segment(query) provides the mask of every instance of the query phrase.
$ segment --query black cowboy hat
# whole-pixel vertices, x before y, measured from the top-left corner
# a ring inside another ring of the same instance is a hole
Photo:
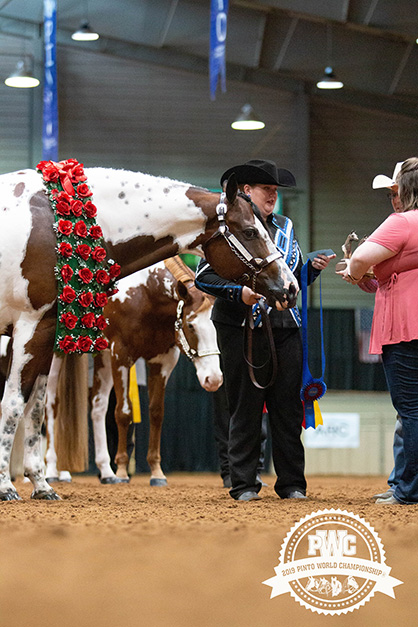
[[[235,173],[238,184],[262,184],[277,185],[281,187],[296,187],[296,181],[292,173],[286,169],[278,168],[274,162],[269,160],[253,159],[239,165],[230,168],[224,172],[221,178],[221,187],[233,172]]]

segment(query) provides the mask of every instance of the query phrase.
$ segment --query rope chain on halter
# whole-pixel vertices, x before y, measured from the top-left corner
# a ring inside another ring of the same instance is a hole
[[[175,332],[177,333],[178,341],[182,350],[188,359],[193,362],[197,358],[213,355],[219,355],[219,349],[208,349],[199,351],[192,348],[189,344],[185,335],[183,328],[183,314],[184,300],[179,300],[177,307],[177,317],[175,323]]]
[[[255,366],[252,361],[252,336],[254,329],[254,321],[252,313],[252,308],[248,307],[244,330],[244,358],[248,366],[249,375],[252,382],[258,389],[265,389],[273,384],[276,378],[278,365],[277,358],[271,324],[265,305],[265,298],[258,300],[262,323],[261,327],[268,342],[269,350],[270,354],[267,360],[259,366]],[[271,375],[267,385],[262,385],[257,381],[254,370],[264,368],[269,361],[271,362]]]
[[[264,268],[277,259],[284,256],[277,250],[263,259],[254,257],[236,237],[229,229],[225,218],[227,211],[227,206],[225,202],[226,193],[221,191],[220,200],[216,208],[216,212],[219,224],[217,232],[212,237],[222,235],[235,255],[251,270],[251,275],[244,274],[239,280],[242,281],[251,279],[253,292],[255,289],[256,277]]]

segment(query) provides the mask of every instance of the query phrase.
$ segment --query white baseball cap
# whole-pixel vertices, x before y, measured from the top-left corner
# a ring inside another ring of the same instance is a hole
[[[385,188],[391,188],[398,185],[396,183],[396,178],[402,166],[403,162],[398,162],[395,167],[393,174],[391,179],[385,175],[379,175],[375,176],[372,182],[372,189]]]

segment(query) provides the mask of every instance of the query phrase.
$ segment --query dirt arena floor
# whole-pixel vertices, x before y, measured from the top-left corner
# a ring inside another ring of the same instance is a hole
[[[308,477],[309,499],[303,502],[279,500],[273,492],[273,477],[264,477],[270,485],[262,490],[262,500],[248,503],[233,502],[217,475],[177,474],[169,476],[169,488],[150,488],[147,476],[134,476],[129,485],[101,486],[96,477],[79,475],[69,484],[61,484],[56,488],[63,500],[59,502],[30,501],[31,486],[18,479],[15,484],[24,501],[0,503],[0,627],[137,627],[247,627],[317,625],[389,626],[418,624],[418,506],[376,506],[370,496],[385,488],[385,479],[377,477]],[[283,540],[294,524],[308,513],[331,508],[338,508],[361,516],[377,531],[386,552],[386,563],[392,568],[391,575],[405,582],[395,588],[396,600],[378,592],[363,607],[341,616],[319,615],[301,606],[288,594],[270,599],[271,588],[261,582],[273,576]]]

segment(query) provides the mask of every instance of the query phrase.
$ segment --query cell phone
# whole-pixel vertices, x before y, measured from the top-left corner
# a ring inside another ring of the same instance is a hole
[[[311,252],[307,254],[307,259],[311,260],[311,261],[320,254],[322,254],[326,256],[330,256],[335,254],[333,250],[331,249],[321,249],[323,250],[318,250]]]

